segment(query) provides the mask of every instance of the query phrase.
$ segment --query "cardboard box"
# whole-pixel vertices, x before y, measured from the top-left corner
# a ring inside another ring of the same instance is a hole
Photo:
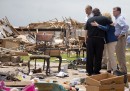
[[[127,74],[128,80],[129,83],[130,81],[130,74]]]
[[[107,85],[93,86],[88,86],[87,84],[86,88],[86,91],[124,91],[124,84],[110,84],[112,85]]]
[[[102,74],[91,76],[86,78],[86,82],[87,86],[86,87],[86,91],[124,91],[124,76],[116,76],[111,74],[105,73],[103,74]]]

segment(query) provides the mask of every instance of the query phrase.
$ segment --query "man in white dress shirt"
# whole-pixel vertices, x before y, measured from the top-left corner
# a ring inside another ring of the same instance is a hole
[[[88,19],[92,17],[93,17],[92,11],[92,7],[93,6],[87,5],[85,9],[86,15],[87,15],[85,19],[85,21],[86,23]]]
[[[85,19],[85,23],[87,23],[87,20],[92,17],[93,17],[92,10],[92,6],[88,5],[87,5],[85,9],[86,16]],[[87,31],[85,31],[85,44],[87,47]],[[87,70],[87,68],[85,69]],[[87,72],[88,71],[86,71],[86,72]]]
[[[87,15],[85,19],[85,23],[87,23],[87,20],[92,17],[93,17],[92,10],[92,6],[88,5],[87,5],[85,9],[85,11],[86,15]],[[86,45],[87,37],[87,31],[85,31],[85,43]]]

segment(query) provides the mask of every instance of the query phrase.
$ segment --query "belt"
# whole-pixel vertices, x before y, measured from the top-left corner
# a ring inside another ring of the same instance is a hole
[[[121,35],[121,37],[125,37],[125,35]],[[120,35],[116,36],[116,37],[120,37],[118,36]]]
[[[103,38],[105,37],[95,36],[91,36],[91,37],[88,38]]]

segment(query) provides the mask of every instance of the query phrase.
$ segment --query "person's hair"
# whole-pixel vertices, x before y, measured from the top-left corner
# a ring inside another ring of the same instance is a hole
[[[102,16],[104,16],[111,20],[112,20],[111,14],[109,13],[103,13]]]
[[[121,8],[119,7],[115,7],[112,9],[115,9],[121,13]]]
[[[89,8],[90,9],[92,10],[92,6],[88,5],[87,5],[85,9]]]
[[[100,16],[101,14],[100,10],[97,8],[95,8],[95,10],[94,8],[92,12],[94,16]]]

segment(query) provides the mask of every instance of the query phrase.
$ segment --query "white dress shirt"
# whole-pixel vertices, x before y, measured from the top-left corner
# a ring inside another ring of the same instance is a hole
[[[85,18],[85,22],[87,22],[88,19],[94,16],[93,15],[91,12],[91,14],[86,16]]]

